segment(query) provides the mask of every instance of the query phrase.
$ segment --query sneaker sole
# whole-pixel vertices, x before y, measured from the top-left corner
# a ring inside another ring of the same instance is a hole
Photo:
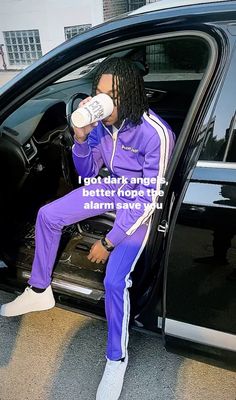
[[[54,307],[55,306],[55,302],[51,303],[53,304],[43,307],[31,307],[27,309],[23,310],[20,312],[15,313],[13,312],[6,312],[5,309],[6,307],[4,305],[2,306],[0,311],[0,315],[6,317],[10,317],[14,316],[23,315],[27,313],[41,311],[45,311],[50,309]]]

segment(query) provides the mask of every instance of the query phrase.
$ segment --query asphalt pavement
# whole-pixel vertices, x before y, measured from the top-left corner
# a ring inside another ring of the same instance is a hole
[[[96,390],[102,375],[106,361],[105,354],[107,328],[106,322],[78,314],[55,306],[53,309],[10,318],[0,317],[0,400],[95,400]],[[236,400],[236,377],[235,373],[168,353],[163,347],[162,340],[158,337],[132,330],[130,334],[129,347],[129,363],[125,378],[124,386],[120,400]],[[15,299],[16,295],[0,291],[0,305]]]

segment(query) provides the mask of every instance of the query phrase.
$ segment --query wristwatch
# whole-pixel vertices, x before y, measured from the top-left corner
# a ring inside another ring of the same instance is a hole
[[[107,242],[105,236],[101,239],[102,246],[103,245],[109,253],[110,252],[114,249],[115,246],[110,246]]]

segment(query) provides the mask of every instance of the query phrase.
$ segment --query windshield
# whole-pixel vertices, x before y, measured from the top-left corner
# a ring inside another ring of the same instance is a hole
[[[76,80],[84,76],[87,76],[90,72],[94,70],[94,68],[100,64],[105,58],[101,58],[97,60],[96,60],[81,67],[80,67],[77,69],[64,76],[56,81],[55,82],[55,83],[67,81],[72,80]]]

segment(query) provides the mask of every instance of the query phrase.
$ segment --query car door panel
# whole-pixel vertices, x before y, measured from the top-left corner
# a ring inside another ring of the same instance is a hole
[[[202,178],[207,175],[203,170],[201,181],[192,181],[189,185],[179,212],[172,241],[168,271],[167,292],[171,292],[171,296],[167,296],[167,311],[166,318],[184,322],[203,327],[236,334],[235,314],[236,310],[235,291],[235,282],[231,278],[233,270],[236,265],[236,175],[230,182],[224,183],[207,181]],[[196,174],[200,180],[200,169],[206,170],[198,166]],[[224,169],[225,176],[229,170]],[[178,303],[174,300],[178,297]]]
[[[236,273],[236,157],[232,159],[232,152],[230,147],[234,145],[235,131],[235,90],[236,82],[232,78],[236,59],[234,54],[220,93],[208,122],[205,139],[198,162],[191,174],[183,199],[176,217],[176,222],[172,232],[172,238],[169,247],[168,265],[166,274],[165,313],[163,324],[163,329],[167,348],[195,357],[199,356],[208,357],[213,361],[236,367],[236,302],[235,295]]]
[[[236,370],[236,324],[235,320],[236,304],[235,296],[236,270],[236,169],[218,169],[219,176],[225,176],[226,183],[211,181],[209,177],[212,167],[197,167],[193,176],[199,180],[190,183],[181,206],[176,223],[169,256],[166,294],[166,315],[163,323],[165,343],[167,350],[222,367]]]

